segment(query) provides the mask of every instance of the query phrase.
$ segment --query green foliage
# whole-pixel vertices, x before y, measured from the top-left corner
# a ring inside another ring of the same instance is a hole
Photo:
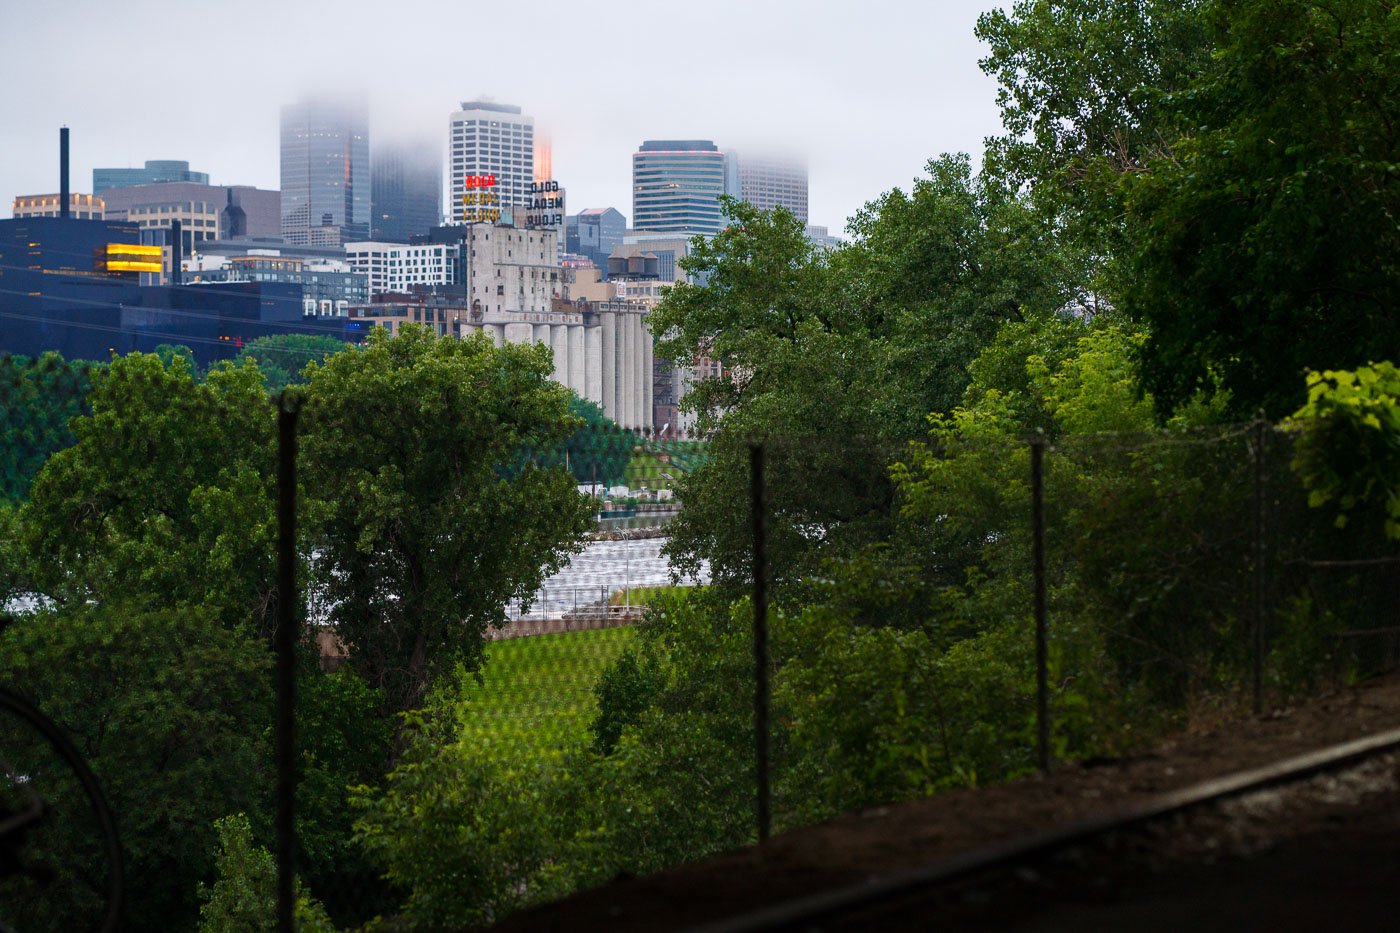
[[[591,507],[563,467],[510,469],[521,449],[546,450],[558,447],[577,423],[567,412],[568,390],[548,379],[552,363],[546,347],[515,345],[497,348],[485,339],[440,339],[425,327],[408,326],[396,338],[377,328],[365,348],[310,364],[300,471],[314,497],[317,558],[311,580],[344,644],[354,646],[349,660],[394,710],[416,708],[433,674],[460,662],[470,669],[479,664],[487,626],[502,623],[507,600],[527,597],[576,550],[591,518]]]
[[[1390,3],[1369,0],[1218,0],[1206,18],[1216,64],[1169,100],[1193,133],[1174,145],[1174,154],[1123,180],[1129,237],[1120,306],[1150,331],[1141,354],[1143,382],[1164,414],[1216,382],[1231,393],[1231,410],[1237,418],[1250,418],[1261,406],[1270,417],[1281,417],[1302,404],[1301,377],[1307,370],[1348,369],[1394,355],[1400,332],[1393,310],[1400,301],[1400,145],[1391,116],[1400,97],[1400,21]]]
[[[52,456],[30,490],[30,499],[18,512],[17,564],[9,572],[23,575],[29,588],[63,606],[120,601],[142,607],[198,606],[216,613],[231,628],[251,620],[259,629],[269,622],[274,587],[272,489],[275,479],[272,418],[256,368],[216,368],[200,383],[182,356],[164,364],[157,356],[138,353],[116,359],[96,374],[90,400],[92,415],[71,421],[76,443]]]
[[[645,711],[654,704],[661,685],[653,671],[644,669],[633,651],[626,649],[606,668],[595,688],[598,712],[589,727],[593,737],[593,750],[606,756],[614,751],[625,727],[636,725]]]
[[[1310,372],[1307,376],[1308,400],[1293,416],[1293,424],[1303,431],[1297,442],[1292,466],[1309,492],[1309,506],[1316,508],[1331,503],[1336,512],[1336,527],[1345,528],[1353,515],[1363,516],[1363,528],[1379,520],[1381,533],[1390,540],[1400,539],[1400,369],[1387,361],[1348,371]]]
[[[254,844],[248,816],[239,813],[215,821],[214,826],[218,836],[214,859],[218,880],[212,885],[198,885],[201,899],[199,933],[260,933],[275,927],[276,865],[267,850]],[[296,928],[304,933],[334,933],[334,928],[321,904],[299,889],[293,915]]]
[[[620,430],[614,422],[605,416],[601,407],[595,403],[571,393],[568,400],[568,413],[581,421],[580,425],[569,437],[565,445],[569,470],[578,483],[595,483],[610,486],[622,483],[637,439],[631,434]]]
[[[322,363],[330,356],[352,346],[337,338],[325,335],[285,334],[257,338],[244,344],[233,363],[240,366],[245,360],[251,360],[263,374],[268,393],[275,396],[289,385],[303,385],[306,381],[303,372],[310,362]]]
[[[66,361],[57,353],[49,352],[36,359],[10,355],[0,356],[0,505],[21,502],[27,498],[30,483],[51,454],[74,444],[75,438],[69,426],[70,419],[90,412],[88,398],[94,373],[104,365],[87,361]]]
[[[490,740],[463,744],[418,732],[382,790],[358,789],[363,815],[357,826],[357,841],[392,884],[408,892],[401,909],[388,929],[440,930],[487,926],[521,904],[563,894],[567,889],[555,886],[558,873],[550,825],[551,811],[546,795],[552,778],[548,767],[533,756],[517,756],[509,745],[501,748]]]
[[[857,241],[829,258],[806,240],[801,224],[781,210],[768,214],[744,204],[729,204],[733,224],[686,259],[687,271],[704,274],[705,285],[677,284],[658,305],[651,322],[661,357],[683,359],[703,355],[721,362],[726,375],[707,378],[687,398],[704,430],[717,429],[705,460],[676,486],[686,507],[673,524],[669,553],[682,572],[692,572],[707,559],[716,584],[735,593],[747,576],[750,537],[747,494],[750,441],[773,437],[766,471],[776,517],[769,527],[769,551],[777,590],[819,571],[823,558],[848,555],[888,538],[896,503],[887,470],[893,453],[922,433],[925,414],[954,408],[966,389],[968,365],[1003,323],[1051,313],[1082,300],[1078,266],[1019,197],[973,174],[965,155],[934,160],[909,194],[894,190],[868,206],[851,222]],[[811,443],[783,444],[794,435]]]
[[[98,778],[116,817],[126,858],[127,922],[137,929],[191,928],[196,914],[195,883],[212,870],[213,814],[263,810],[272,781],[264,745],[271,710],[267,651],[245,631],[227,629],[214,611],[193,607],[152,611],[106,603],[32,615],[13,623],[0,638],[0,664],[7,685],[25,695],[68,734]],[[59,898],[14,888],[20,881],[8,878],[0,902],[19,911],[3,919],[31,929],[80,929],[92,924],[82,907],[106,880],[95,828],[82,815],[88,806],[75,787],[62,787],[51,801],[57,815],[34,841],[38,857],[47,857],[57,869]],[[33,738],[6,732],[5,759],[22,772],[42,773]]]
[[[999,82],[998,99],[1005,135],[988,140],[987,170],[1015,188],[1029,186],[1036,204],[1058,226],[1060,236],[1100,260],[1122,249],[1121,203],[1112,180],[1139,171],[1156,160],[1172,158],[1173,148],[1188,126],[1169,97],[1212,68],[1211,49],[1202,18],[1203,0],[1017,0],[1009,10],[990,10],[979,17],[975,34],[990,47],[980,67]]]

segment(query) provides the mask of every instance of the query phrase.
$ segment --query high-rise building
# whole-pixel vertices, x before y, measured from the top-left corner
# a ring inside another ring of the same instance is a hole
[[[372,192],[371,236],[376,240],[405,241],[412,235],[426,235],[431,228],[441,223],[442,199],[442,165],[441,148],[437,143],[422,141],[416,142],[376,142],[371,158]]]
[[[501,209],[524,207],[531,199],[530,184],[535,181],[534,164],[535,145],[533,117],[523,115],[520,107],[479,100],[463,102],[460,110],[452,114],[450,121],[451,174],[447,223],[453,224],[484,219],[478,211],[464,217],[464,211],[480,205],[483,192]],[[468,207],[467,198],[477,199]]]
[[[208,185],[209,181],[208,173],[191,171],[187,161],[177,160],[147,160],[142,168],[93,168],[93,192],[98,193],[107,190],[138,185],[178,182],[188,182]]]
[[[606,271],[608,258],[616,247],[621,245],[626,228],[626,219],[615,207],[585,209],[578,214],[568,216],[566,228],[566,252],[589,258],[598,269]]]
[[[309,99],[283,107],[281,115],[281,188],[282,236],[289,244],[330,246],[366,239],[369,235],[371,191],[367,105],[363,102],[342,102],[320,99]]]
[[[646,140],[633,156],[633,225],[635,230],[662,233],[714,235],[722,229],[723,217],[718,198],[725,194],[737,196],[739,187],[735,153],[722,151],[710,140],[687,139],[683,140]]]
[[[770,210],[780,205],[786,208],[805,226],[808,218],[808,175],[806,165],[796,159],[750,154],[742,151],[738,156],[738,167],[741,199],[762,210]]]

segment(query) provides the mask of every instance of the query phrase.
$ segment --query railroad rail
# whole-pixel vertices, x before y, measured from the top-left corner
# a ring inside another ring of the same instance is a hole
[[[1400,750],[1400,729],[1393,730],[1205,781],[1174,791],[1158,794],[1138,803],[1064,825],[1025,835],[1005,842],[970,850],[954,857],[818,894],[792,900],[692,928],[692,933],[753,933],[789,930],[809,930],[855,912],[953,882],[1006,869],[1106,835],[1127,830],[1206,805],[1276,786],[1301,781],[1322,773],[1345,769],[1368,759]]]

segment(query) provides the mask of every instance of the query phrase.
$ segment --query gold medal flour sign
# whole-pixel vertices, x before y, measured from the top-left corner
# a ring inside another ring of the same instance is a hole
[[[468,190],[461,196],[460,211],[460,223],[494,223],[500,220],[500,205],[499,194],[496,188],[496,176],[492,174],[466,176],[465,186]]]
[[[565,210],[564,192],[556,180],[533,182],[530,186],[530,198],[525,225],[533,227],[560,227],[564,226]]]

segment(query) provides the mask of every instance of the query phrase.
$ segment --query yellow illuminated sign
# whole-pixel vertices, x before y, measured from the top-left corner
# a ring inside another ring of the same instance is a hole
[[[153,256],[161,256],[163,252],[163,247],[158,245],[128,244],[116,244],[108,243],[105,250],[109,256],[116,254],[126,255]]]
[[[121,260],[108,260],[105,265],[107,271],[112,272],[126,271],[160,273],[163,268],[160,262],[129,261]]]

